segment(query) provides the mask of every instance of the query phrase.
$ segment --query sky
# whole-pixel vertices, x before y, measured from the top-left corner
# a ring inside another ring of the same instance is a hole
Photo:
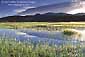
[[[79,7],[76,9],[70,11],[66,13],[70,14],[74,14],[81,13],[85,13],[85,0],[80,0],[81,2],[80,3],[80,7]],[[79,4],[78,3],[78,5],[79,5]]]
[[[71,2],[71,0],[0,0],[0,19],[2,17],[16,15],[18,11],[19,12],[24,11],[27,9],[34,8],[45,5],[56,4],[54,3],[58,4],[57,3],[67,2]]]

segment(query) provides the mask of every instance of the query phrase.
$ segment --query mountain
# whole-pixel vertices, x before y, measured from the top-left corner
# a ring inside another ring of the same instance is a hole
[[[47,5],[34,8],[28,9],[17,14],[20,15],[28,15],[33,14],[33,15],[38,13],[42,14],[50,12],[59,13],[63,13],[61,12],[65,13],[70,11],[74,9],[80,8],[80,5],[78,3],[74,2],[63,2],[65,3],[61,3],[57,4],[58,3],[55,4]]]
[[[76,13],[78,14],[74,14],[77,15],[85,15],[85,13]]]
[[[76,22],[79,21],[77,22],[81,21],[85,21],[85,15],[81,15],[77,14],[73,15],[64,13],[54,13],[48,12],[50,13],[40,14],[33,15],[21,16],[11,16],[0,18],[0,22]]]

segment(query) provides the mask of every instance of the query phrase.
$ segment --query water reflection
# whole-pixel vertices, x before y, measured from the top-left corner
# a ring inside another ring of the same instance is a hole
[[[15,41],[27,42],[31,41],[35,43],[42,42],[43,43],[47,43],[48,42],[50,44],[55,44],[59,45],[66,44],[73,44],[73,45],[77,44],[84,43],[84,41],[79,41],[75,40],[77,41],[73,40],[72,41],[64,39],[63,35],[62,37],[62,32],[58,31],[54,32],[44,31],[35,31],[27,29],[23,30],[24,29],[13,30],[15,29],[0,29],[0,34],[1,38],[7,38],[11,39],[12,38],[17,40]],[[84,31],[83,33],[82,36],[83,34],[82,38],[85,37],[84,35]]]

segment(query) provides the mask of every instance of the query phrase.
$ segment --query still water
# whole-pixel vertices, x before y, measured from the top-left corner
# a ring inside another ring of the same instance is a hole
[[[85,34],[85,30],[76,30],[80,32],[81,32],[82,36],[80,39],[84,40],[83,41],[79,40],[81,41],[75,40],[70,40],[70,41],[65,39],[62,35],[62,32],[60,31],[39,31],[28,29],[16,29],[18,30],[12,29],[0,29],[0,34],[1,38],[6,38],[11,39],[12,38],[17,40],[15,41],[19,41],[23,42],[26,41],[24,42],[29,42],[30,40],[34,42],[35,43],[42,42],[43,43],[47,42],[51,44],[55,44],[59,45],[66,44],[73,44],[84,43]]]

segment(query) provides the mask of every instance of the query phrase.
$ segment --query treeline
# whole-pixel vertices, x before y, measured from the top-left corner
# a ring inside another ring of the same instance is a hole
[[[85,21],[85,14],[76,14],[74,15],[62,13],[46,13],[44,14],[38,14],[34,15],[22,16],[11,16],[0,18],[0,22],[76,22],[83,21],[81,22]]]

